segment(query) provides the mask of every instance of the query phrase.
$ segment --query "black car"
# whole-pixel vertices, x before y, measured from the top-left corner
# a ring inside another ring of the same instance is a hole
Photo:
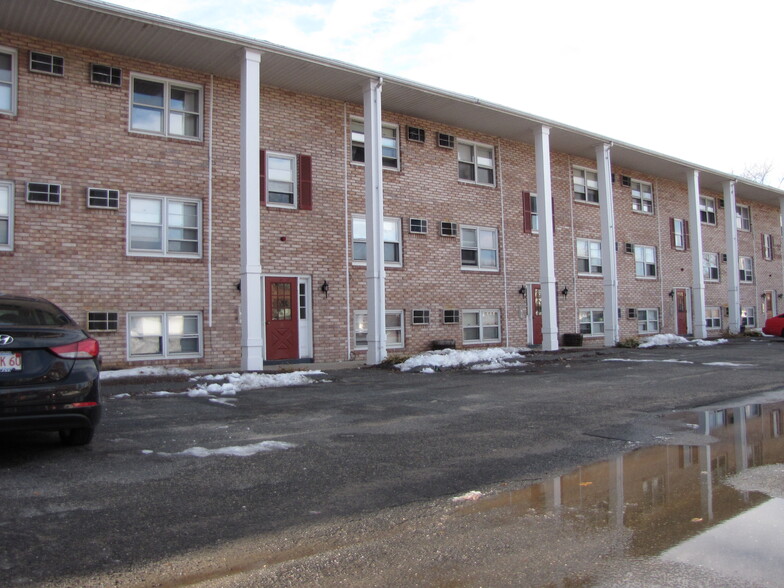
[[[101,416],[99,344],[62,310],[50,302],[42,299],[0,294],[0,431],[33,430],[59,431],[61,441],[67,445],[84,445],[90,443]]]

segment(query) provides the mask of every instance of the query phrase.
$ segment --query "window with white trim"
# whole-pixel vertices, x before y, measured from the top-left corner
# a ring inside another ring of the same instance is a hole
[[[120,88],[122,85],[122,69],[120,68],[100,64],[92,63],[90,67],[91,82],[95,84],[111,86]]]
[[[13,183],[5,181],[0,181],[0,251],[8,251],[13,250],[13,228],[14,188]]]
[[[631,183],[633,210],[639,212],[651,214],[654,212],[652,185],[646,182],[632,180]]]
[[[160,78],[132,75],[131,82],[131,97],[130,130],[138,132],[180,138],[201,139],[202,113],[202,86]]]
[[[711,197],[699,196],[699,204],[700,220],[702,223],[714,225],[716,224],[716,216],[715,199]]]
[[[199,200],[153,195],[128,194],[127,253],[131,255],[186,257],[199,257],[201,253],[201,204]]]
[[[399,135],[397,125],[382,122],[381,131],[382,167],[386,169],[399,170],[399,143],[398,139]],[[362,118],[352,118],[350,123],[351,135],[351,154],[352,162],[357,163],[365,163],[365,144],[364,121]]]
[[[770,234],[762,234],[762,252],[764,260],[773,260],[773,236]]]
[[[117,190],[94,188],[87,188],[87,204],[88,208],[119,209],[119,191]]]
[[[719,257],[717,253],[703,252],[703,277],[705,281],[714,282],[719,281]]]
[[[462,310],[462,317],[463,343],[467,344],[472,343],[485,343],[500,342],[501,338],[500,323],[500,311],[495,309],[480,309],[476,310]]]
[[[671,221],[672,239],[672,246],[678,250],[684,250],[688,248],[688,223],[684,219],[672,218]]]
[[[202,318],[200,312],[134,312],[127,315],[128,332],[128,360],[164,359],[169,358],[191,358],[200,357],[202,353]]]
[[[266,172],[267,176],[265,196],[267,205],[288,208],[297,208],[297,167],[296,156],[287,154],[266,152]]]
[[[461,244],[461,265],[463,269],[486,270],[495,270],[499,269],[498,260],[498,235],[496,229],[467,226],[460,226]]]
[[[426,325],[430,324],[430,311],[427,309],[416,309],[412,311],[412,324],[417,325]]]
[[[460,322],[460,310],[454,309],[443,309],[443,320],[444,324],[456,324]]]
[[[741,256],[743,257],[739,257],[739,276],[740,282],[745,283],[753,283],[753,261],[752,257]]]
[[[639,334],[644,334],[659,333],[659,310],[648,308],[646,309],[637,309],[638,331]]]
[[[383,223],[383,232],[384,262],[385,266],[402,266],[402,245],[401,220],[397,218],[385,217]],[[355,214],[352,218],[352,240],[353,262],[359,264],[367,264],[367,233],[365,216]]]
[[[745,307],[741,309],[741,324],[750,327],[756,327],[756,310],[753,306],[751,307]]]
[[[721,307],[706,307],[705,312],[705,320],[707,329],[721,329]]]
[[[51,75],[62,76],[64,73],[64,58],[60,56],[39,52],[30,51],[30,57],[29,68],[31,72],[43,73]]]
[[[581,335],[596,336],[604,334],[604,321],[603,310],[599,309],[580,309],[578,313],[580,330]]]
[[[598,175],[597,171],[574,166],[573,169],[573,188],[575,200],[591,203],[599,204],[599,196]]]
[[[747,232],[751,230],[750,209],[748,206],[742,205],[736,205],[736,225],[737,229],[743,231]]]
[[[579,274],[602,275],[602,254],[600,241],[585,239],[576,239],[577,268]]]
[[[494,153],[494,148],[488,145],[461,140],[458,140],[457,147],[459,179],[462,181],[491,186],[495,186]]]
[[[0,47],[0,113],[16,115],[17,89],[17,50],[4,47]]]
[[[58,184],[54,184],[34,182],[29,182],[27,186],[26,201],[32,203],[59,205],[61,201],[61,186]]]
[[[657,277],[656,247],[639,245],[634,245],[635,265],[635,275],[639,278],[653,278]]]
[[[405,339],[404,331],[403,310],[387,310],[385,314],[385,323],[386,345],[387,349],[403,348]],[[368,345],[368,316],[367,311],[362,310],[354,312],[354,337],[355,349],[367,349]]]

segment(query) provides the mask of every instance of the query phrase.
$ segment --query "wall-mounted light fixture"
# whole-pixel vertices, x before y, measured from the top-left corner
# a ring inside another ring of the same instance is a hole
[[[780,299],[784,298],[784,294],[780,293],[779,293],[777,297],[779,299]]]
[[[674,298],[675,293],[674,290],[671,290],[668,294],[668,295],[670,298]]]
[[[766,297],[766,293],[762,293],[760,296],[760,298],[764,300]]]
[[[239,291],[241,291],[241,281],[238,281],[236,285],[236,289]]]
[[[324,281],[320,287],[320,289],[324,294],[326,299],[327,296],[328,298],[329,285],[328,283],[325,279]]]
[[[524,299],[527,297],[527,289],[525,285],[522,285],[518,291]]]
[[[569,292],[568,288],[564,287],[560,292],[563,297],[566,298]]]

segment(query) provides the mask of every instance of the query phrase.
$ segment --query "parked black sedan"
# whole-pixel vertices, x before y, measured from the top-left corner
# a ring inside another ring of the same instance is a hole
[[[99,377],[100,365],[99,344],[62,310],[52,303],[42,299],[0,294],[0,431],[33,430],[59,431],[61,441],[67,445],[84,445],[90,443],[101,416],[100,383]]]

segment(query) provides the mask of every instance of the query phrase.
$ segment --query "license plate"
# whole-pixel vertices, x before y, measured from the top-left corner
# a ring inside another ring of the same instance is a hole
[[[20,371],[22,368],[22,357],[21,353],[15,352],[4,352],[0,352],[0,372]]]

